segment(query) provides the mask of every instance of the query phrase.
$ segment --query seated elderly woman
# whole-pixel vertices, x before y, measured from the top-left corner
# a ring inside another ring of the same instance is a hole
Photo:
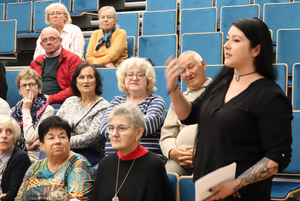
[[[96,201],[112,201],[124,200],[131,201],[174,201],[172,190],[163,163],[157,155],[149,151],[144,147],[140,145],[139,141],[144,131],[145,125],[143,114],[138,106],[130,103],[124,103],[115,107],[114,109],[109,115],[108,119],[109,123],[106,128],[109,133],[113,148],[119,151],[102,159],[100,162],[92,192],[91,200]]]
[[[71,127],[66,121],[57,116],[51,116],[44,120],[39,127],[39,136],[41,148],[46,154],[47,158],[37,161],[33,164],[30,167],[26,173],[19,191],[15,200],[70,200],[74,199],[81,200],[89,200],[89,196],[91,192],[94,181],[94,174],[90,163],[83,157],[79,154],[77,154],[70,150]]]
[[[74,96],[67,98],[56,114],[65,120],[71,125],[73,125],[73,130],[71,134],[71,148],[74,152],[79,153],[86,157],[93,166],[98,163],[105,153],[104,147],[106,139],[99,133],[99,127],[107,108],[110,103],[100,96],[102,93],[102,83],[100,75],[96,68],[91,64],[85,63],[78,66],[74,72],[72,77],[71,86]]]
[[[116,152],[111,146],[109,138],[109,134],[106,129],[106,128],[109,123],[106,119],[115,106],[125,102],[129,102],[139,106],[144,116],[146,125],[141,140],[141,144],[149,150],[159,154],[161,154],[161,151],[159,143],[160,135],[159,130],[163,124],[165,117],[165,103],[162,97],[157,95],[153,94],[156,90],[155,84],[156,80],[155,72],[152,66],[146,59],[142,58],[132,57],[122,62],[118,68],[116,74],[117,74],[119,90],[126,94],[122,96],[115,96],[111,102],[106,112],[100,127],[100,131],[107,139],[105,150],[107,155],[108,154]]]
[[[53,3],[46,7],[45,12],[45,20],[46,24],[51,24],[51,27],[55,28],[59,33],[61,38],[62,38],[62,44],[63,48],[68,50],[74,53],[79,56],[83,61],[84,59],[84,44],[85,46],[84,38],[83,34],[81,30],[78,26],[71,24],[72,20],[68,11],[64,4],[60,3]],[[40,41],[41,43],[41,38],[40,36],[36,42],[36,48],[34,54],[34,59],[38,57],[40,55],[44,55],[45,51],[41,46]]]
[[[92,63],[105,66],[109,68],[113,68],[119,65],[119,63],[125,60],[128,56],[126,33],[126,31],[118,28],[120,27],[117,24],[117,15],[114,7],[108,6],[103,6],[99,11],[98,15],[100,23],[100,29],[93,32],[90,39],[87,50],[86,56],[86,60]]]
[[[23,151],[17,148],[13,145],[15,141],[19,138],[21,130],[18,124],[14,119],[7,115],[0,115],[0,181],[1,185],[0,192],[0,201],[9,201],[14,200],[17,194],[19,188],[21,184],[26,171],[31,164],[30,160],[27,154]]]
[[[19,92],[23,97],[11,110],[11,116],[17,121],[21,128],[21,137],[17,142],[17,146],[25,151],[27,149],[28,154],[32,162],[38,159],[40,151],[38,136],[38,127],[42,120],[50,116],[54,115],[54,111],[53,107],[49,105],[46,97],[42,92],[42,79],[40,75],[34,70],[30,68],[25,68],[20,71],[16,79],[17,84]]]

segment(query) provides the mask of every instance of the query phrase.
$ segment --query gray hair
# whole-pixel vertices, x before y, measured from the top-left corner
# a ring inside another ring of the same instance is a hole
[[[191,55],[193,56],[195,60],[199,63],[200,66],[202,66],[202,62],[203,60],[201,56],[196,52],[194,51],[189,50],[187,51],[186,51],[180,54],[180,57],[179,55],[178,59],[185,56],[190,54]]]
[[[113,117],[118,116],[124,116],[128,118],[131,122],[134,129],[143,128],[144,130],[145,126],[144,116],[141,110],[138,106],[128,102],[127,102],[119,105],[115,106],[111,113],[109,114],[108,118],[108,122],[110,122]]]
[[[104,11],[105,11],[109,10],[111,13],[113,17],[113,18],[117,20],[117,14],[115,8],[112,6],[104,6],[100,8],[98,12],[98,17],[100,21],[100,14]],[[120,27],[116,22],[116,25],[114,26],[116,29],[120,28]],[[99,27],[101,30],[100,24]]]
[[[36,71],[29,67],[27,68],[25,68],[21,70],[17,76],[16,81],[18,88],[19,90],[20,88],[20,81],[23,79],[31,79],[31,78],[35,80],[38,85],[39,88],[42,88],[42,78]]]
[[[125,81],[126,77],[125,73],[132,67],[135,66],[139,67],[145,74],[146,79],[147,77],[148,85],[146,89],[149,95],[154,93],[157,89],[155,86],[156,82],[156,76],[153,67],[147,59],[143,58],[136,57],[132,57],[128,59],[127,59],[120,63],[116,72],[117,77],[119,90],[127,95],[129,95],[129,93],[125,85]]]
[[[21,132],[20,126],[19,125],[16,121],[16,120],[11,117],[7,115],[0,115],[0,127],[3,127],[9,125],[7,124],[11,124],[13,128],[14,138],[14,142],[15,142],[19,139]]]
[[[64,23],[67,24],[73,23],[72,22],[72,20],[70,15],[65,5],[61,3],[53,3],[49,5],[45,8],[45,23],[47,24],[51,24],[51,23],[49,19],[49,13],[51,9],[57,8],[61,10],[66,17],[66,19]]]

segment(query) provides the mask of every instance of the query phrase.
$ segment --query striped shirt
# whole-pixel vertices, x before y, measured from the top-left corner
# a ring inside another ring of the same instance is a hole
[[[164,123],[165,115],[165,103],[162,97],[154,94],[150,94],[144,101],[138,105],[144,115],[149,115],[145,119],[145,129],[143,133],[142,137],[140,141],[140,144],[149,150],[157,153],[161,154],[161,150],[159,145],[160,133],[160,129]],[[115,106],[126,102],[126,96],[124,95],[122,96],[115,96],[112,100],[105,114],[100,127],[100,133],[106,137],[107,141],[105,147],[105,151],[107,155],[113,153],[117,152],[117,150],[113,149],[109,138],[109,134],[106,130],[106,128],[109,123],[106,119]]]

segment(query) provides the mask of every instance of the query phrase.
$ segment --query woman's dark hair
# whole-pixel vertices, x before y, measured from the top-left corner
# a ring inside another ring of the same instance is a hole
[[[68,139],[70,140],[72,130],[70,126],[67,121],[64,120],[58,116],[50,116],[42,121],[42,122],[39,126],[38,130],[39,138],[40,142],[44,143],[44,138],[45,136],[50,130],[55,129],[62,129],[66,131]]]
[[[75,70],[72,76],[72,79],[70,84],[72,89],[73,94],[79,97],[81,97],[81,94],[76,85],[76,80],[80,73],[83,68],[90,67],[94,70],[94,75],[96,79],[96,84],[95,93],[100,96],[102,93],[102,79],[100,74],[94,65],[87,62],[79,65]]]

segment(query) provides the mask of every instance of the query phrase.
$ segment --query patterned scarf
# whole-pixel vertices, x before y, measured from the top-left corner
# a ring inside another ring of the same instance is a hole
[[[112,33],[116,30],[115,29],[114,27],[111,31],[107,32],[105,32],[102,28],[103,36],[99,41],[98,45],[96,47],[96,51],[98,51],[104,42],[105,44],[106,42],[106,48],[108,48],[110,46],[111,38]]]
[[[39,96],[34,100],[30,111],[34,128],[36,127],[38,121],[47,107],[48,106],[48,102],[46,97],[43,93],[37,95]],[[21,137],[23,137],[24,139],[23,126],[23,121],[22,116],[23,118],[22,109],[23,103],[22,103],[19,101],[13,109],[12,107],[11,115],[17,122],[20,125],[21,129]]]

